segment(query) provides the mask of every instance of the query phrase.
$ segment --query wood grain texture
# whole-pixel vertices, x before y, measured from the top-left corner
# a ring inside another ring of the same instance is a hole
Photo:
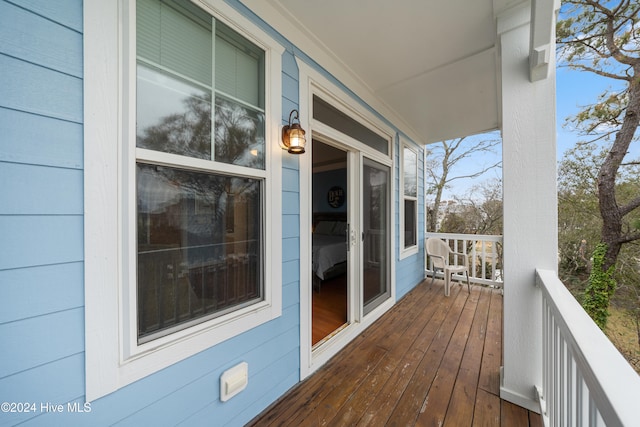
[[[501,349],[502,296],[499,290],[475,287],[468,293],[465,286],[453,286],[450,298],[444,297],[443,281],[436,281],[432,287],[427,280],[418,286],[316,373],[300,384],[250,423],[254,426],[322,425],[399,426],[429,425],[462,426],[538,426],[539,416],[500,399],[499,391],[492,387],[493,378],[499,378],[499,364]]]
[[[347,284],[346,275],[331,280],[325,281],[318,286],[312,295],[312,345],[315,345],[325,338],[329,336],[343,325],[347,323]]]

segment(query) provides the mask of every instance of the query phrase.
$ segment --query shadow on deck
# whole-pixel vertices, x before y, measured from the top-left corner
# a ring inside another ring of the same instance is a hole
[[[542,426],[540,416],[499,398],[499,375],[502,351],[502,295],[500,290],[473,286],[470,295],[465,286],[452,286],[450,298],[444,297],[444,282],[436,280],[432,286],[427,279],[410,292],[387,313],[314,374],[294,388],[249,424],[256,426],[279,425],[306,426],[326,425],[341,426],[411,426],[415,425],[476,426]]]

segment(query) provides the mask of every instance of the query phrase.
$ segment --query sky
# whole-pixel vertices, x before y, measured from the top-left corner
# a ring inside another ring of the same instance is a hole
[[[580,111],[583,107],[596,101],[598,96],[606,89],[616,83],[611,79],[597,76],[592,73],[571,70],[561,67],[556,69],[556,100],[557,158],[559,162],[566,150],[575,146],[576,142],[585,139],[576,131],[565,125],[566,119]],[[501,170],[492,170],[473,180],[462,180],[455,182],[450,189],[445,190],[442,200],[451,199],[455,196],[463,197],[473,185],[501,175]],[[481,159],[475,158],[465,163],[458,165],[459,170],[469,170],[473,168],[478,168],[477,162],[488,164],[502,158],[499,146],[494,155],[488,154]],[[475,135],[473,138],[488,139],[496,135]],[[640,147],[635,147],[635,157],[640,157]],[[453,176],[457,173],[454,169]]]

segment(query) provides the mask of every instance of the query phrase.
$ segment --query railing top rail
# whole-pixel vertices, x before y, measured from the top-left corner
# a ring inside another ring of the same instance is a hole
[[[564,338],[570,347],[584,379],[603,419],[607,425],[636,425],[638,418],[638,408],[640,392],[640,377],[586,313],[552,270],[536,270],[536,282],[544,294],[548,304],[554,311],[556,321],[565,335]]]
[[[504,236],[500,235],[493,235],[471,234],[448,233],[432,232],[426,232],[425,235],[427,237],[435,237],[444,239],[457,240],[480,240],[489,241],[502,242]]]

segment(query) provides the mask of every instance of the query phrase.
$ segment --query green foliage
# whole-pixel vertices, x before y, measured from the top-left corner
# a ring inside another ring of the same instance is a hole
[[[614,270],[614,266],[610,267],[607,271],[603,271],[603,264],[605,255],[607,248],[607,244],[599,243],[596,247],[593,253],[593,264],[591,273],[589,279],[589,283],[585,291],[583,298],[582,305],[585,310],[599,327],[604,331],[609,315],[609,305],[611,297],[615,294],[616,283],[613,277]]]
[[[559,268],[560,277],[564,282],[571,281],[574,287],[583,291],[589,269],[589,259],[595,242],[599,241],[602,224],[602,220],[599,213],[596,181],[599,168],[604,159],[604,152],[593,143],[583,143],[565,152],[558,170],[558,248],[560,257]]]
[[[605,0],[563,0],[556,32],[558,66],[586,72],[606,83],[607,88],[591,103],[581,106],[581,111],[565,120],[565,125],[588,140],[577,143],[575,148],[566,152],[559,169],[558,191],[559,275],[575,295],[582,293],[583,307],[603,330],[609,316],[609,305],[634,311],[640,311],[640,232],[640,160],[628,158],[637,156],[637,148],[632,146],[639,142],[637,114],[640,109],[639,75],[640,53],[640,0],[611,1]],[[596,242],[602,242],[595,247],[591,261],[587,257]]]
[[[623,2],[611,2],[603,0],[563,0],[556,31],[558,66],[591,73],[609,81],[609,86],[592,105],[583,106],[583,110],[569,120],[574,127],[585,135],[591,135],[600,137],[613,135],[625,119],[625,112],[630,101],[629,89],[635,77],[634,65],[640,56],[638,45],[639,34],[637,28],[640,5],[639,0],[631,0]]]
[[[610,144],[582,143],[565,152],[558,168],[558,228],[559,276],[575,296],[582,296],[589,282],[588,275],[591,270],[590,257],[596,244],[600,241],[603,220],[600,215],[598,203],[597,174],[610,147]],[[616,306],[634,310],[638,307],[640,288],[640,270],[638,262],[640,251],[640,242],[626,242],[617,258],[614,275],[618,288],[610,303]],[[640,161],[632,160],[620,166],[616,182],[616,196],[620,206],[629,203],[640,195]],[[627,213],[623,218],[622,229],[630,232],[640,229],[640,212],[636,209]]]

